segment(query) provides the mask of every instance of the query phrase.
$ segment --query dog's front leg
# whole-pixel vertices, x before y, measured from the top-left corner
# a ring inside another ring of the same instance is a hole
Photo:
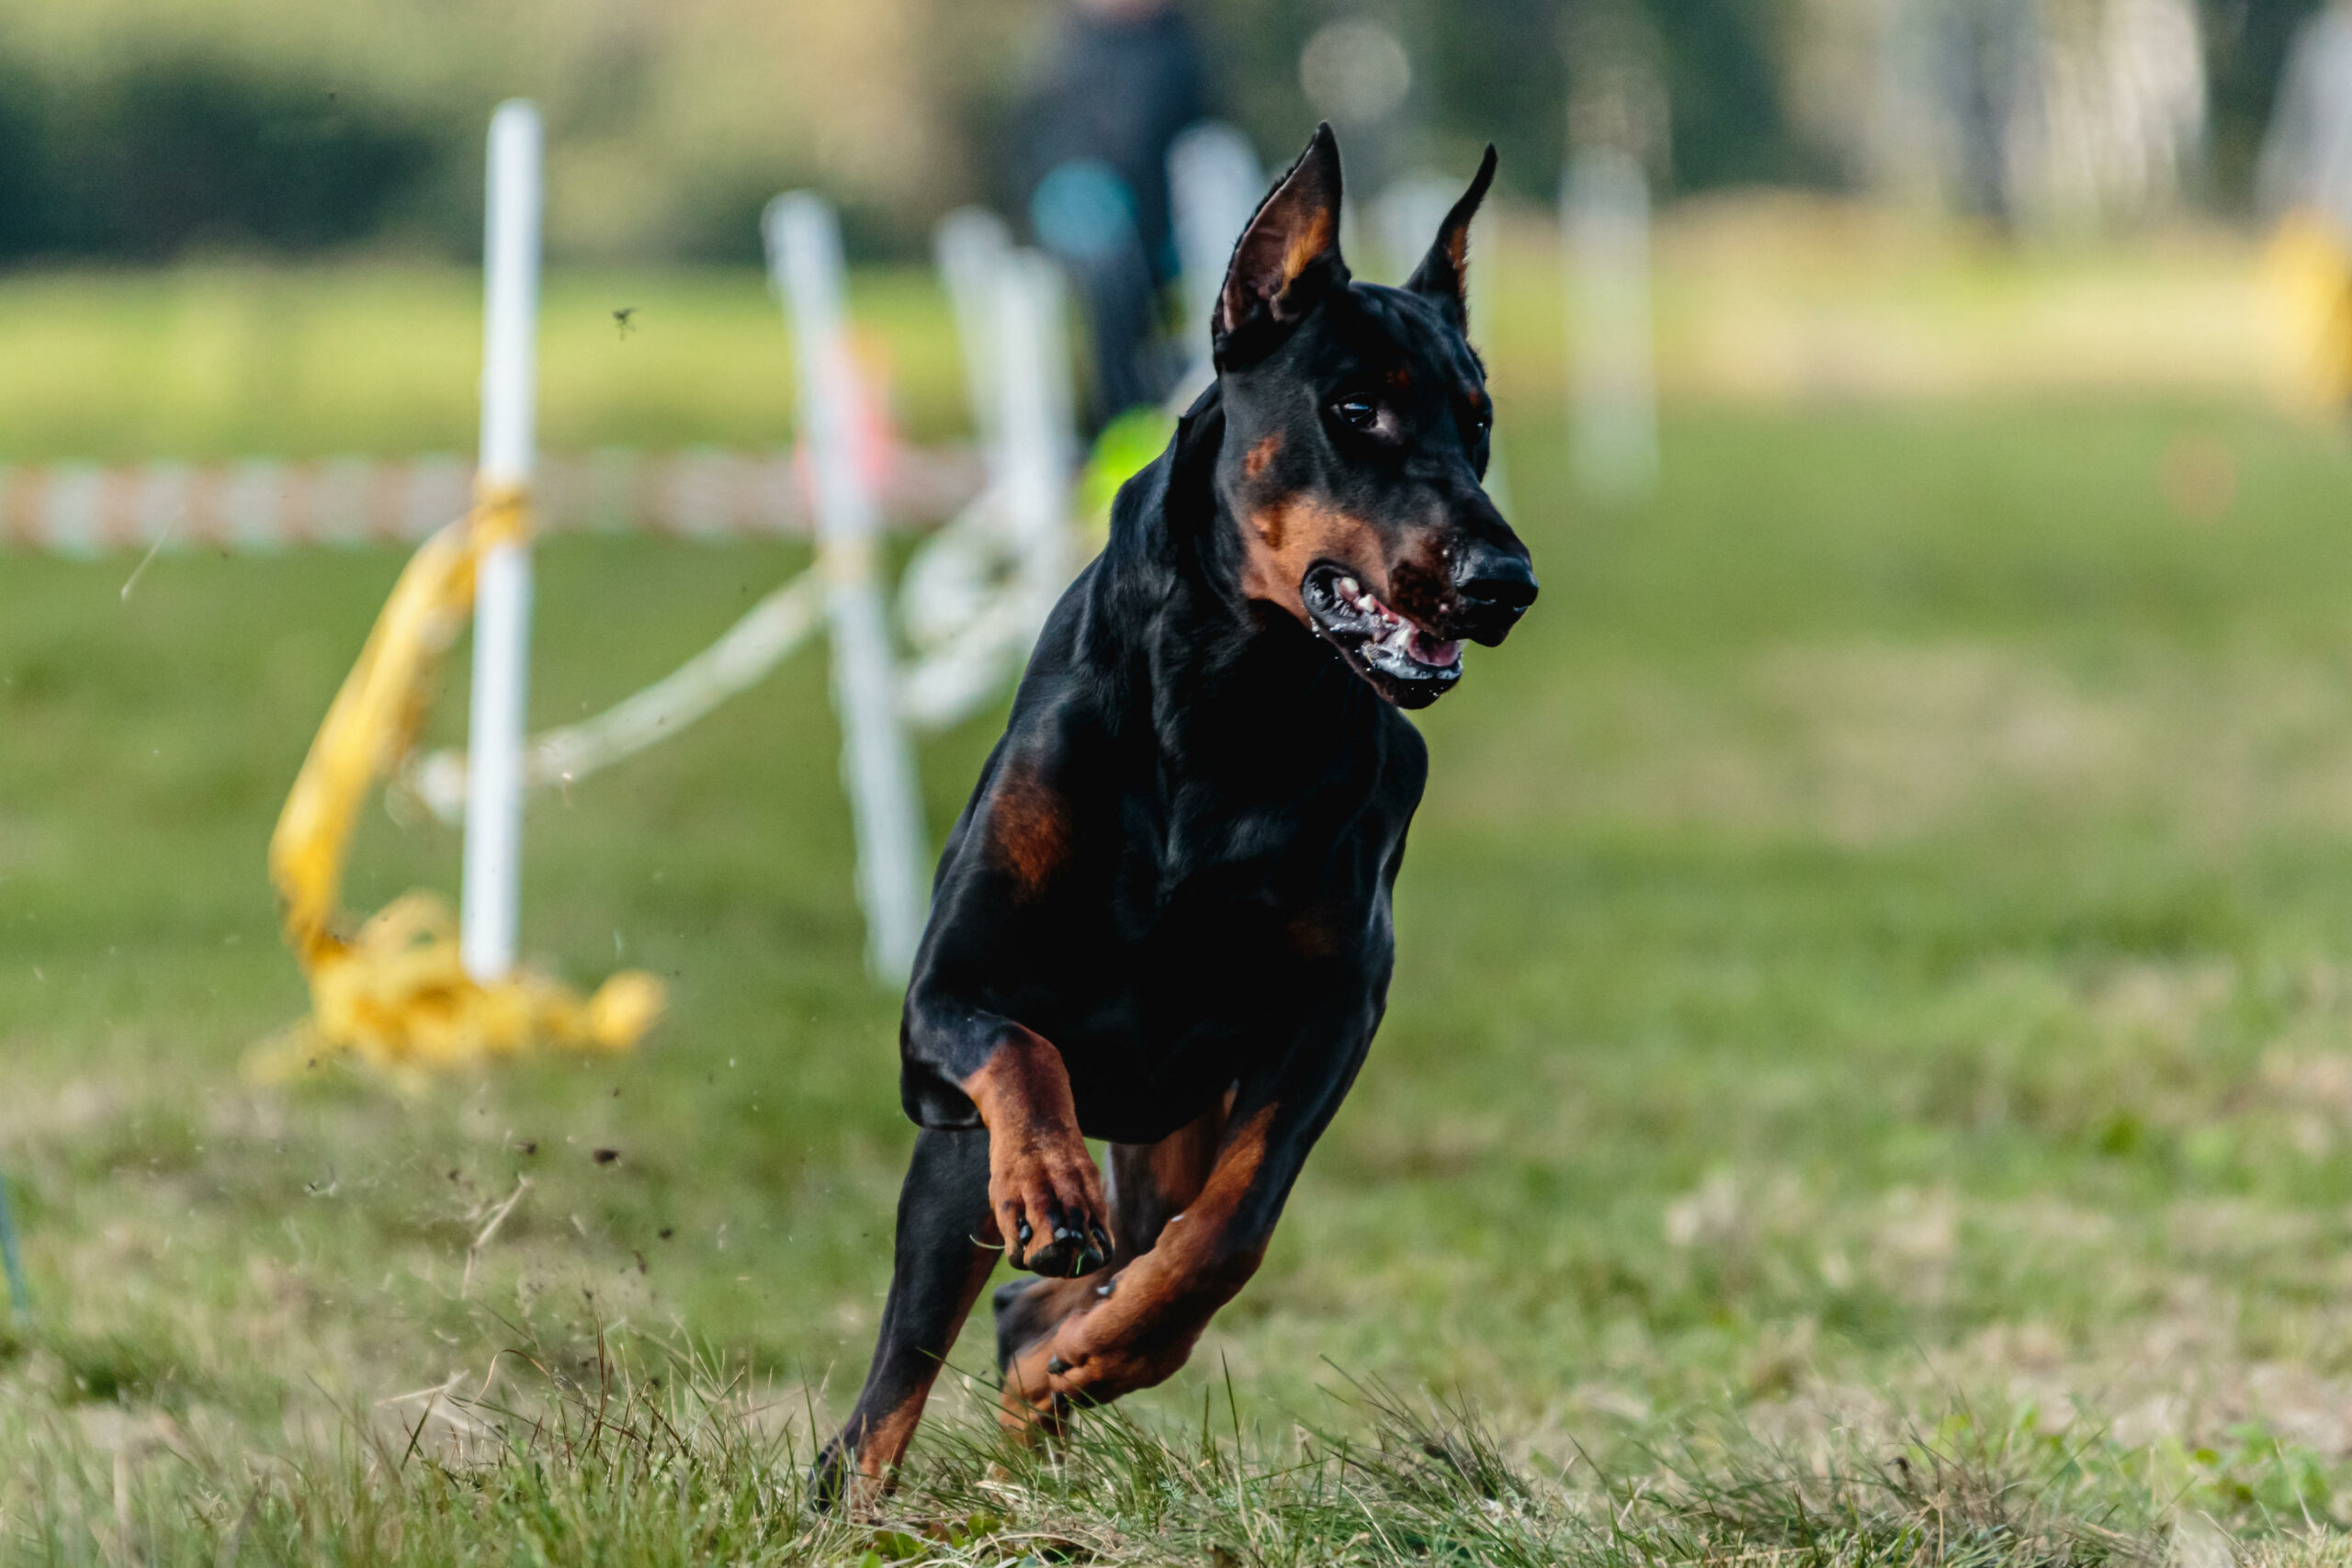
[[[1182,1365],[1211,1318],[1255,1273],[1303,1161],[1349,1087],[1370,1039],[1367,1027],[1359,1040],[1330,1039],[1300,1051],[1272,1081],[1243,1087],[1205,1182],[1181,1213],[1168,1220],[1150,1247],[1095,1287],[1095,1299],[1010,1359],[1002,1390],[1002,1418],[1013,1428],[1055,1427],[1071,1402],[1100,1404],[1161,1382]]]
[[[1080,1131],[1067,1070],[1055,1047],[1030,1030],[1010,1023],[981,1066],[958,1084],[978,1111],[989,1139],[989,1207],[1013,1265],[1045,1275],[1079,1276],[1099,1269],[1112,1258],[1113,1246],[1104,1221],[1109,1213],[1101,1175]]]

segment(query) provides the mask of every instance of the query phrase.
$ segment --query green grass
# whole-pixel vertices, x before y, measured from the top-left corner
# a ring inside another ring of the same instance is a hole
[[[471,451],[476,434],[481,281],[472,269],[394,265],[300,268],[229,264],[158,272],[24,274],[0,282],[0,357],[18,369],[0,389],[0,461],[186,459]],[[579,451],[610,444],[650,449],[701,444],[767,448],[790,439],[792,370],[784,317],[756,268],[549,274],[542,296],[540,441],[548,451]],[[961,382],[944,305],[921,272],[861,272],[855,293],[869,363],[889,377],[902,417],[918,435],[933,435],[960,423]],[[634,310],[625,336],[612,311]]]
[[[1669,395],[1702,399],[1889,393],[1977,397],[2027,388],[2046,395],[2156,388],[2209,399],[2242,396],[2264,379],[2274,322],[2250,248],[2224,236],[2185,237],[2123,249],[2039,251],[1973,245],[1892,217],[1791,197],[1754,194],[1688,205],[1665,215],[1657,241],[1658,374]],[[473,269],[392,262],[280,265],[227,260],[160,271],[23,272],[0,281],[0,463],[466,452],[475,442],[481,283]],[[691,446],[773,446],[789,439],[793,381],[783,315],[756,268],[554,269],[545,278],[541,314],[540,445],[548,451]],[[1546,212],[1502,208],[1478,241],[1500,327],[1478,322],[1479,344],[1504,397],[1556,398],[1566,332],[1554,223]],[[886,375],[901,424],[926,441],[964,429],[962,379],[944,304],[923,268],[861,269],[850,290],[867,363]],[[625,336],[611,313],[634,310]]]
[[[40,1561],[834,1561],[921,1550],[971,1562],[1058,1551],[1114,1561],[2080,1562],[2152,1558],[2177,1528],[2290,1537],[2352,1512],[2352,628],[2341,445],[2233,403],[1674,410],[1658,500],[1616,514],[1575,503],[1539,379],[1506,370],[1503,428],[1544,602],[1427,722],[1434,774],[1399,894],[1400,958],[1388,1025],[1255,1280],[1172,1383],[1091,1424],[1066,1461],[997,1452],[987,1438],[984,1331],[967,1337],[896,1512],[850,1530],[800,1516],[797,1465],[862,1373],[887,1272],[891,1201],[910,1133],[896,1106],[892,1000],[864,982],[833,729],[813,654],[679,740],[533,807],[525,945],[576,980],[641,964],[670,977],[673,1013],[631,1058],[530,1063],[405,1097],[356,1076],[274,1091],[242,1082],[239,1058],[305,1005],[263,880],[262,847],[304,745],[400,564],[383,552],[163,557],[123,595],[131,562],[0,558],[0,1144],[40,1312],[0,1344],[0,1498],[9,1546]],[[695,649],[801,560],[789,546],[711,548],[599,536],[542,548],[533,712],[547,723],[604,705]],[[550,443],[760,438],[782,348],[712,328],[708,378],[549,390]],[[267,417],[225,393],[134,412],[118,434],[19,425],[11,457],[333,448],[368,422],[309,400]],[[471,340],[449,330],[383,379],[385,449],[466,444],[466,404],[394,395],[465,371]],[[455,836],[369,814],[348,903],[456,883]],[[606,344],[602,285],[557,295],[578,358],[658,344],[673,308],[648,284],[642,333]],[[948,822],[992,735],[980,720],[922,749],[933,831]],[[2177,503],[2185,461],[2233,468],[2229,504]],[[901,384],[944,430],[953,392],[938,365]],[[523,1179],[531,1185],[466,1279],[472,1237]],[[435,724],[458,734],[461,660]]]

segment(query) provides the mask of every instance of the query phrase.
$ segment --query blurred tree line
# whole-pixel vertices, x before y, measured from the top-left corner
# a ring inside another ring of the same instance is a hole
[[[749,259],[758,202],[789,184],[819,183],[844,202],[853,243],[868,252],[914,254],[938,210],[989,191],[997,138],[1057,0],[525,0],[490,7],[452,0],[15,0],[0,49],[0,261],[162,260],[213,250],[294,254],[355,244],[450,256],[477,244],[480,139],[489,106],[514,92],[537,96],[550,117],[550,245],[573,256]],[[1464,168],[1486,140],[1501,143],[1508,186],[1546,200],[1559,176],[1578,51],[1599,19],[1638,39],[1663,104],[1664,133],[1652,163],[1669,194],[1764,182],[1835,187],[1859,179],[1804,108],[1821,17],[1906,0],[1187,0],[1218,67],[1221,109],[1249,130],[1270,164],[1288,156],[1317,116],[1301,85],[1300,52],[1317,28],[1344,15],[1375,17],[1407,45],[1412,84],[1382,156]],[[2197,0],[2209,101],[2204,202],[2225,215],[2238,210],[2291,30],[2321,0]]]

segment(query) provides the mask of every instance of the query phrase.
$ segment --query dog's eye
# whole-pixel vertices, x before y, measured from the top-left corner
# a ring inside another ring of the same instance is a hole
[[[1341,400],[1333,405],[1334,412],[1341,421],[1352,428],[1361,431],[1371,431],[1378,422],[1379,407],[1370,400],[1362,398],[1349,398]]]

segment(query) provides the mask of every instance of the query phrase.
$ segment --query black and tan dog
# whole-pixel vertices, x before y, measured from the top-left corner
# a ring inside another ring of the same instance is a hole
[[[1256,1268],[1302,1163],[1350,1087],[1382,1017],[1393,960],[1391,892],[1427,772],[1425,743],[1397,710],[1428,705],[1460,680],[1460,639],[1498,644],[1537,594],[1529,555],[1482,490],[1491,420],[1482,366],[1464,338],[1465,232],[1495,168],[1493,150],[1403,289],[1353,284],[1338,247],[1340,162],[1327,126],[1262,204],[1236,246],[1214,327],[1217,379],[1188,412],[1169,449],[1119,493],[1109,545],[1064,595],[1041,635],[1007,726],[944,852],[902,1024],[903,1103],[921,1130],[898,1210],[895,1267],[870,1375],[814,1479],[828,1500],[855,1475],[881,1483],[904,1452],[944,1357],[1001,1253],[1042,1278],[1007,1284],[994,1297],[1005,1419],[1030,1427],[1168,1377]],[[1108,1181],[1089,1156],[1088,1136],[1109,1141]]]

